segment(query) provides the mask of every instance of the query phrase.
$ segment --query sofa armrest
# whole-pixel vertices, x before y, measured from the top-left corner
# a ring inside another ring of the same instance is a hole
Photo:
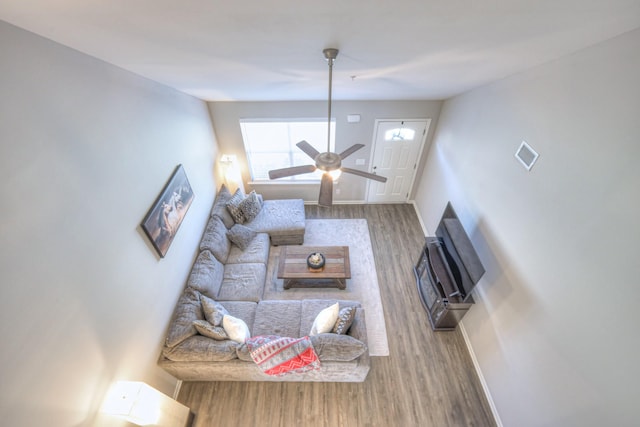
[[[348,334],[357,339],[363,342],[368,346],[367,330],[366,326],[364,309],[360,307],[357,310],[353,324],[349,330]],[[371,359],[368,347],[356,360],[359,365],[355,368],[354,373],[361,381],[365,380],[371,367]]]
[[[368,346],[367,331],[365,319],[365,315],[364,308],[360,307],[356,309],[356,315],[354,321],[349,329],[348,334],[364,343]],[[370,366],[370,361],[369,350],[367,349],[358,359],[360,365],[365,366]]]
[[[366,322],[365,321],[364,308],[358,307],[356,310],[356,314],[353,322],[347,333],[349,335],[363,342],[368,345],[367,338]]]

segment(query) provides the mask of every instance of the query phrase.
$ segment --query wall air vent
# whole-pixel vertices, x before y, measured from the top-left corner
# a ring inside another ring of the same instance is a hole
[[[531,169],[538,158],[539,154],[530,146],[525,142],[527,141],[522,141],[522,142],[515,154],[515,156],[519,161],[527,170],[531,170]]]

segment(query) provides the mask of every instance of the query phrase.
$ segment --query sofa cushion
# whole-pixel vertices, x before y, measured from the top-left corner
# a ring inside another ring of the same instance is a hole
[[[339,313],[339,303],[336,303],[320,311],[314,320],[309,335],[317,335],[323,333],[331,332],[333,328],[337,321]]]
[[[228,310],[228,312],[233,316],[242,319],[246,323],[250,330],[252,330],[256,315],[257,307],[258,304],[256,302],[244,301],[224,301],[220,303]]]
[[[216,298],[222,283],[225,269],[221,262],[217,260],[213,254],[206,249],[199,254],[193,266],[188,280],[187,285],[197,290],[203,294],[211,298]]]
[[[222,324],[225,331],[231,340],[241,344],[245,342],[251,335],[251,334],[247,325],[242,319],[229,315],[224,315]]]
[[[222,220],[222,221],[228,229],[232,227],[235,223],[232,217],[227,208],[227,202],[231,199],[232,195],[223,183],[217,195],[211,211],[211,216],[216,216]]]
[[[261,210],[263,204],[261,198],[259,198],[254,189],[243,199],[239,206],[239,208],[242,212],[244,218],[244,222],[248,222],[253,220],[257,216]]]
[[[270,246],[270,242],[269,235],[265,233],[257,233],[255,237],[244,250],[234,244],[232,244],[226,264],[262,263],[267,265],[269,256]]]
[[[216,340],[226,340],[230,339],[230,338],[222,326],[215,326],[206,320],[194,320],[193,324],[199,334]]]
[[[281,200],[265,200],[261,209],[257,216],[251,221],[245,223],[245,225],[258,232],[266,232],[273,238],[274,236],[298,234],[303,236],[305,231],[305,218],[304,203],[302,199],[283,199]]]
[[[227,229],[225,225],[219,217],[214,216],[209,218],[207,225],[200,243],[199,251],[208,250],[222,263],[226,263],[230,248],[230,242],[227,236]]]
[[[249,348],[245,342],[236,348],[237,358],[243,361],[250,362],[254,363],[253,362],[253,358],[251,356]]]
[[[163,348],[163,354],[167,359],[180,362],[190,362],[194,361],[203,362],[221,362],[236,359],[237,355],[236,348],[240,345],[236,342],[231,340],[218,341],[201,335],[196,335],[189,338],[172,348]]]
[[[200,299],[202,306],[203,313],[206,320],[214,326],[221,326],[224,315],[229,314],[225,307],[216,301],[210,298],[205,295],[201,295]]]
[[[333,327],[331,332],[337,334],[344,334],[348,331],[352,324],[354,320],[356,313],[356,306],[350,306],[348,307],[344,307],[340,309],[337,321]],[[206,311],[205,316],[206,318]]]
[[[187,287],[179,299],[172,318],[166,340],[166,346],[173,347],[179,344],[186,339],[197,334],[197,331],[193,325],[193,321],[198,320],[203,320],[204,317],[200,301],[200,294],[192,288]]]
[[[255,320],[252,330],[252,336],[265,335],[275,335],[293,337],[300,337],[299,333],[300,329],[301,301],[297,300],[286,301],[286,300],[263,300],[258,303]]]
[[[257,232],[241,224],[235,224],[226,234],[229,240],[241,249],[241,250],[245,250],[256,236]]]
[[[227,264],[224,268],[224,274],[221,286],[216,299],[220,301],[238,300],[245,301],[259,301],[262,296],[266,275],[266,265],[259,263],[248,263],[244,264]]]
[[[235,223],[239,223],[241,224],[245,222],[244,214],[240,208],[240,203],[244,200],[245,196],[241,189],[238,188],[233,195],[226,204],[227,209],[233,219]]]
[[[321,362],[322,361],[350,361],[355,359],[361,355],[367,350],[367,346],[361,341],[348,335],[342,335],[329,333],[312,336],[310,338],[312,343]]]

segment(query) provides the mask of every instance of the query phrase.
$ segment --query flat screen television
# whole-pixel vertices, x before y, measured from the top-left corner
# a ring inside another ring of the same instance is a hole
[[[450,202],[446,207],[435,233],[435,237],[427,237],[427,245],[432,268],[438,261],[441,267],[439,277],[435,279],[439,283],[440,289],[444,296],[453,300],[464,302],[472,301],[471,292],[482,276],[485,270],[468,236]],[[435,257],[440,259],[436,262]]]

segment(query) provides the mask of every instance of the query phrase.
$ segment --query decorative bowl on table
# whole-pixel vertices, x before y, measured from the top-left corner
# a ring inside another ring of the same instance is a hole
[[[310,254],[307,258],[307,266],[312,269],[321,269],[325,264],[325,258],[323,254],[318,252],[315,252]]]

